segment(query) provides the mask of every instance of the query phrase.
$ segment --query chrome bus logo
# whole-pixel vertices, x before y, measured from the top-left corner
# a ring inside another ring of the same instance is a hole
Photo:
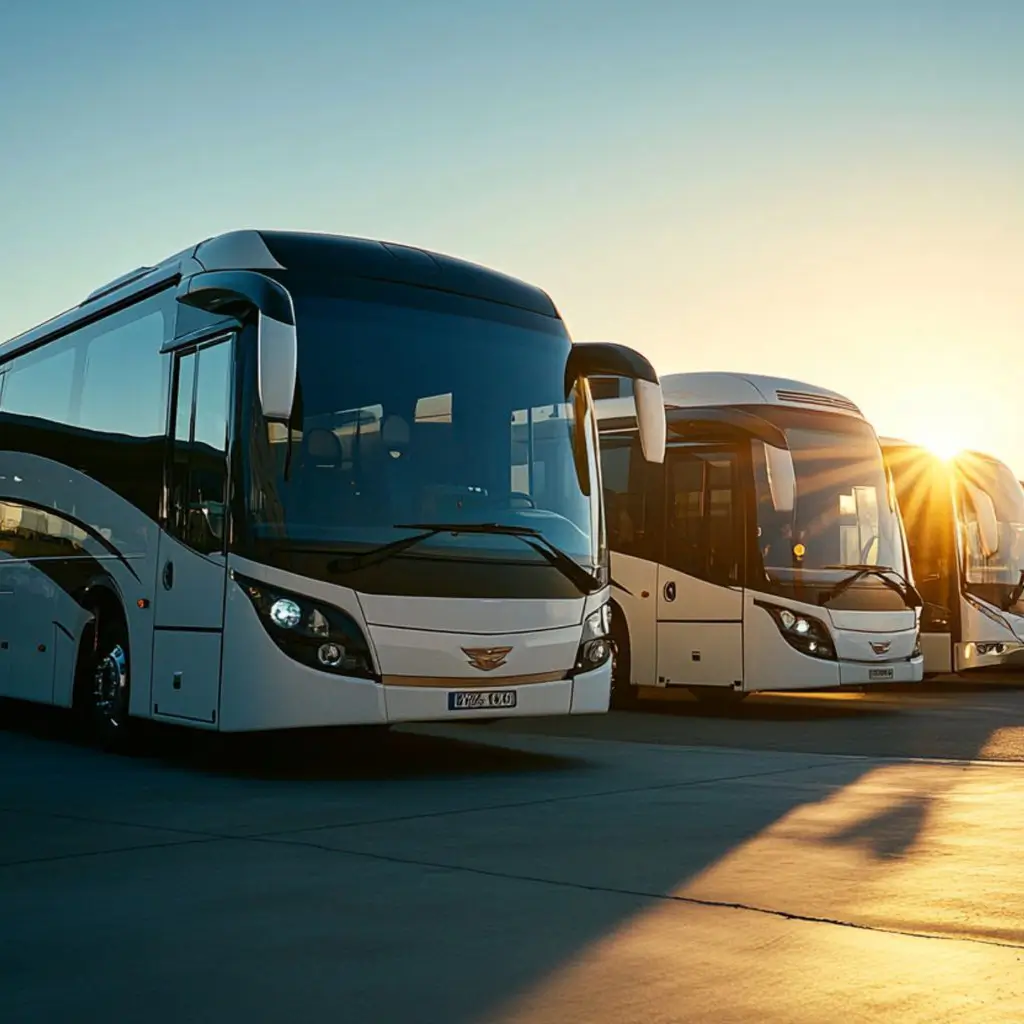
[[[494,647],[492,648],[462,648],[472,666],[482,671],[492,671],[504,665],[508,654],[512,651],[513,647]]]

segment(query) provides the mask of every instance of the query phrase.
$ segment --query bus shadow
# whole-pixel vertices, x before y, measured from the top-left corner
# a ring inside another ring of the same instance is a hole
[[[765,693],[754,695],[734,704],[703,703],[694,699],[676,699],[664,701],[644,700],[641,709],[671,716],[693,718],[735,719],[744,721],[789,722],[824,720],[850,720],[866,718],[883,718],[900,713],[899,706],[874,703],[858,694],[803,694],[797,695]]]
[[[652,992],[643,1016],[672,1016],[673,988],[657,996],[664,959],[648,962],[652,911],[668,907],[672,894],[736,901],[745,881],[764,878],[747,902],[824,918],[857,916],[860,898],[880,876],[865,876],[864,888],[833,895],[828,879],[866,851],[876,869],[913,860],[945,791],[919,766],[874,797],[858,787],[878,766],[858,759],[837,763],[787,786],[764,765],[765,778],[743,776],[717,781],[718,768],[699,769],[691,785],[641,787],[562,801],[544,801],[543,786],[526,785],[509,808],[500,774],[577,769],[588,762],[403,732],[364,738],[345,749],[343,729],[304,734],[212,738],[183,745],[183,734],[152,756],[189,772],[266,779],[412,779],[433,774],[443,788],[459,776],[491,776],[494,805],[466,814],[426,815],[351,828],[318,827],[226,851],[231,867],[217,874],[217,899],[197,889],[185,853],[177,851],[155,887],[151,869],[82,887],[79,875],[45,876],[12,919],[26,940],[12,946],[0,980],[24,1006],[53,989],[51,975],[32,969],[44,949],[51,962],[86,963],[95,931],[107,929],[107,952],[123,965],[130,984],[117,977],[100,994],[111,1016],[128,1018],[145,990],[155,1024],[182,1018],[201,996],[252,1020],[285,1019],[297,1004],[311,1017],[336,1015],[340,1004],[349,1019],[472,1021],[526,1019],[514,1011],[524,998],[545,1007],[534,1019],[632,1020],[642,991]],[[183,970],[170,979],[134,926],[124,929],[123,904],[134,901],[147,907],[146,921],[219,967],[216,975]],[[710,957],[733,958],[736,950],[694,921],[691,931],[678,931],[672,956],[695,971],[697,985],[716,984],[699,964]],[[776,984],[797,987],[805,963],[788,947],[766,945],[757,952],[760,960],[776,958]],[[965,754],[980,751],[989,739],[992,722],[947,720]],[[231,909],[233,927],[251,934],[241,954],[222,960],[224,908]],[[85,971],[59,988],[68,1009],[95,990],[95,972]],[[60,716],[29,715],[22,732],[61,739]],[[323,936],[324,954],[301,942],[262,941],[260,929],[286,936]],[[402,812],[391,786],[374,793],[382,818]],[[725,1013],[745,994],[723,981],[716,994]],[[339,958],[338,950],[372,949],[372,958]],[[122,816],[122,807],[104,791],[104,812]],[[383,740],[371,758],[359,743]],[[273,929],[267,929],[266,907],[274,907]],[[705,754],[683,754],[692,767]],[[186,785],[181,800],[197,799]],[[594,724],[635,717],[615,715]]]
[[[964,693],[1024,692],[1024,673],[994,670],[977,670],[968,677],[950,675],[931,678],[918,685],[921,689],[940,694]]]
[[[471,742],[466,740],[399,732],[384,728],[363,733],[358,727],[233,736],[219,735],[184,736],[164,730],[162,757],[181,767],[209,774],[275,781],[399,780],[406,778],[450,778],[578,770],[585,762],[577,759]]]
[[[502,775],[575,770],[585,763],[577,759],[450,738],[399,732],[386,728],[344,727],[247,734],[217,734],[141,721],[137,725],[137,740],[127,756],[196,773],[271,781],[332,781]],[[47,742],[83,748],[94,746],[70,713],[64,710],[0,699],[0,729]]]

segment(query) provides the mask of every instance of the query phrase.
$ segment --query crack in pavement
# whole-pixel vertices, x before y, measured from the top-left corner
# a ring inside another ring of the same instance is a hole
[[[251,841],[310,848],[324,852],[399,864],[465,873],[505,880],[606,894],[636,897],[663,902],[754,913],[786,920],[936,941],[961,942],[1024,951],[1024,941],[1016,942],[973,935],[943,933],[866,924],[842,919],[803,914],[738,902],[714,900],[613,886],[597,885],[442,862],[369,852],[293,839],[246,837]]]
[[[739,902],[715,900],[615,886],[591,884],[391,854],[375,853],[300,839],[299,835],[329,830],[362,827],[487,812],[638,793],[663,791],[805,772],[814,772],[849,760],[838,755],[832,759],[813,764],[643,786],[637,786],[441,810],[313,826],[307,826],[244,834],[234,834],[188,829],[25,808],[0,808],[2,812],[179,834],[183,838],[103,849],[25,858],[0,864],[0,869],[160,849],[227,842],[258,843],[297,847],[390,863],[462,873],[505,880],[716,909],[755,913],[785,920],[938,941],[955,941],[1018,950],[1024,949],[1024,943],[980,936],[892,927],[793,912]]]
[[[209,836],[140,844],[95,850],[70,852],[70,853],[46,855],[12,861],[0,862],[0,871],[9,868],[83,859],[115,854],[127,853],[184,846],[210,844],[233,838],[210,835]]]
[[[682,781],[535,798],[524,800],[446,809],[314,825],[305,825],[267,831],[231,833],[130,821],[64,812],[4,806],[0,808],[0,813],[14,814],[176,834],[196,838],[83,852],[80,856],[86,856],[185,845],[191,842],[226,840],[261,840],[324,831],[392,824],[454,816],[524,808],[585,799],[597,799],[637,793],[656,792],[809,771],[832,767],[839,762],[823,762],[815,764]],[[55,860],[73,859],[77,854],[65,854],[0,863],[1,868]]]

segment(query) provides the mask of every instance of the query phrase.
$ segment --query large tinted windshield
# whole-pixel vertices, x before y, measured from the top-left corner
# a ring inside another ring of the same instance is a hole
[[[1010,469],[1000,462],[968,454],[956,459],[955,468],[960,484],[960,513],[963,525],[965,564],[965,577],[967,585],[995,586],[1007,591],[1018,584],[1024,564],[1024,490]],[[986,554],[981,538],[976,501],[984,501],[983,494],[991,500],[998,526],[998,546],[994,553]],[[981,596],[996,597],[982,592]]]
[[[570,343],[561,321],[484,303],[394,286],[387,301],[295,294],[299,350],[298,404],[291,433],[254,415],[248,450],[249,529],[257,541],[272,541],[275,546],[360,551],[412,535],[401,524],[447,522],[494,523],[535,528],[584,566],[595,567],[602,557],[592,412],[585,384],[565,395],[564,370]],[[511,537],[442,534],[410,549],[402,558],[494,559],[548,566],[533,549]]]
[[[796,482],[795,507],[790,511],[777,511],[773,504],[763,443],[754,443],[754,468],[757,496],[758,538],[767,575],[782,581],[798,578],[826,581],[849,574],[825,567],[864,565],[886,566],[905,574],[903,539],[899,516],[890,488],[877,438],[869,424],[853,417],[775,409],[766,411],[763,407],[755,411],[783,428],[793,459]]]

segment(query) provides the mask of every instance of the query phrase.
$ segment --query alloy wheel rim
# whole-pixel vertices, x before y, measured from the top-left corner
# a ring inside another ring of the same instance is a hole
[[[127,660],[122,646],[117,643],[100,661],[95,671],[93,701],[95,710],[105,721],[114,726],[119,726],[122,712],[123,699],[127,688]]]

